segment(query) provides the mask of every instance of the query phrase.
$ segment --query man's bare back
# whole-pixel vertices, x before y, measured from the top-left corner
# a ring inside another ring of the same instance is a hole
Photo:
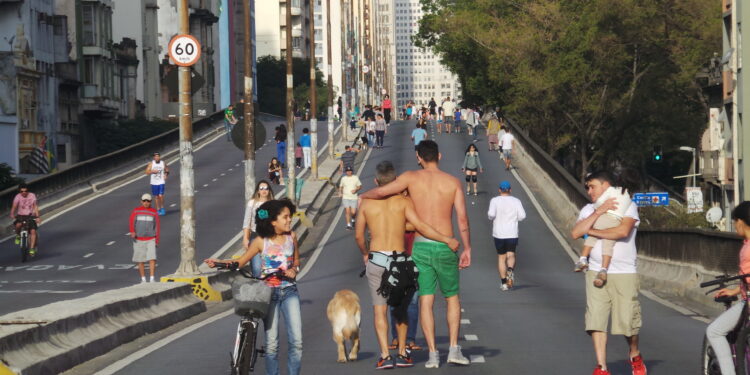
[[[457,195],[462,201],[463,198],[460,182],[454,177],[438,169],[424,169],[405,173],[398,177],[406,180],[407,190],[419,217],[428,224],[440,232],[453,237],[453,228],[452,221],[454,205]]]

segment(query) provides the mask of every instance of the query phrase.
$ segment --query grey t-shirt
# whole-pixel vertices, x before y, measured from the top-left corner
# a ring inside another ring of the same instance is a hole
[[[352,151],[346,151],[341,157],[341,161],[343,162],[344,166],[344,168],[349,167],[354,167],[355,157],[356,159],[356,153]]]

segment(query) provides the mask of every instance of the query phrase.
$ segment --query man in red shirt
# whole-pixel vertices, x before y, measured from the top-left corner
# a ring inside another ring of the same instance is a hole
[[[134,209],[130,216],[129,225],[130,235],[133,239],[133,250],[134,248],[133,262],[137,263],[142,283],[146,283],[145,272],[145,262],[149,261],[150,273],[150,282],[155,282],[156,251],[159,241],[159,230],[160,226],[159,215],[156,209],[151,208],[152,195],[148,194],[143,194],[141,198],[141,206]]]
[[[28,221],[30,240],[29,255],[35,256],[37,249],[37,227],[40,223],[39,211],[36,195],[30,192],[27,184],[19,184],[19,192],[14,198],[10,214],[10,218],[14,220],[16,235],[15,243],[20,245],[20,239],[19,235],[24,221]]]

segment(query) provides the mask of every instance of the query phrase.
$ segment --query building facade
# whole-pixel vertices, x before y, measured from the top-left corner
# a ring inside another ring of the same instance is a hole
[[[396,79],[396,98],[395,102],[400,109],[410,101],[414,101],[417,105],[426,105],[432,97],[439,103],[446,97],[461,99],[461,90],[458,78],[440,63],[439,56],[431,51],[418,48],[411,41],[412,36],[418,32],[422,12],[420,0],[394,0]]]
[[[257,57],[269,55],[280,58],[286,54],[286,0],[264,0],[255,2],[255,19],[264,21],[256,23]],[[291,0],[291,13],[292,23],[291,27],[292,39],[292,57],[308,58],[308,43],[312,42],[308,31],[309,19],[308,0]]]

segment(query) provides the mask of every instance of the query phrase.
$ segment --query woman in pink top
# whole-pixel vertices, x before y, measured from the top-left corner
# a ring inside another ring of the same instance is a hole
[[[389,97],[389,95],[385,95],[384,99],[383,99],[381,107],[382,107],[383,111],[384,118],[386,122],[386,124],[390,124],[391,117],[392,103]]]
[[[741,300],[716,318],[707,328],[706,334],[708,340],[716,355],[722,374],[735,374],[735,368],[729,343],[726,338],[727,335],[737,324],[744,308],[747,303],[747,280],[740,282],[740,287],[728,288],[721,289],[716,293],[715,297],[741,295]],[[732,213],[732,217],[737,234],[744,238],[744,243],[739,255],[739,274],[746,274],[750,273],[750,201],[744,201],[735,208]]]

